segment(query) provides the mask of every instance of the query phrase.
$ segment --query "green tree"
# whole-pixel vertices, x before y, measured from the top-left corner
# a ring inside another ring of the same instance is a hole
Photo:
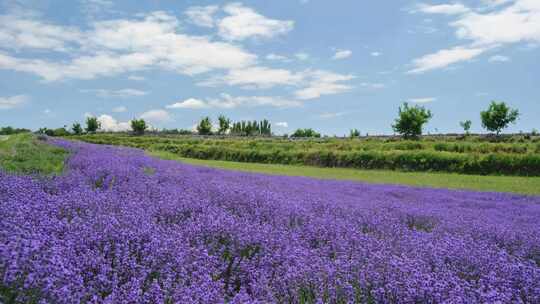
[[[210,117],[204,117],[199,123],[196,128],[198,132],[199,135],[211,135],[212,133],[212,123]]]
[[[298,138],[319,138],[321,137],[320,133],[317,132],[310,128],[305,128],[307,129],[297,129],[291,136],[291,137]]]
[[[472,123],[470,120],[465,120],[467,121],[462,121],[461,120],[460,125],[463,129],[466,135],[469,135],[469,133]]]
[[[72,125],[72,130],[75,135],[81,135],[83,132],[83,130],[80,124],[80,123],[77,122]]]
[[[519,111],[516,109],[512,109],[503,102],[492,101],[489,107],[486,111],[482,111],[480,114],[482,122],[482,126],[489,131],[496,132],[497,137],[503,129],[507,127],[510,123],[514,123],[519,117]]]
[[[86,122],[86,132],[90,133],[94,133],[101,128],[101,124],[96,117],[87,117]]]
[[[360,137],[360,131],[357,129],[351,129],[350,132],[349,136],[351,137],[349,138],[353,138]]]
[[[405,102],[402,107],[399,107],[398,118],[395,119],[395,122],[392,126],[393,130],[398,133],[402,135],[405,139],[415,139],[419,137],[422,133],[422,129],[424,125],[432,118],[432,113],[428,110],[421,106],[416,105],[411,107]]]
[[[219,123],[219,127],[218,134],[222,135],[227,133],[231,126],[231,120],[224,116],[225,115],[221,115],[218,117]]]
[[[138,135],[143,135],[146,130],[148,127],[144,119],[134,119],[130,121],[131,126],[132,132]]]

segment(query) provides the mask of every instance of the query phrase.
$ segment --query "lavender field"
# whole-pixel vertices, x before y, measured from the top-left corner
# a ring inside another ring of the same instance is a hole
[[[63,175],[52,178],[0,174],[0,299],[7,303],[540,303],[540,197],[376,185],[339,181],[325,181],[307,178],[270,176],[217,170],[154,159],[135,149],[101,146],[57,140],[56,144],[72,151]]]

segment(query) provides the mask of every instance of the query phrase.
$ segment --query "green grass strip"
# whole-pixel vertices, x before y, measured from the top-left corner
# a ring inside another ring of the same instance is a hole
[[[325,168],[306,166],[248,163],[238,162],[194,159],[184,158],[172,153],[160,151],[148,151],[150,155],[163,159],[176,160],[184,163],[238,171],[254,172],[277,175],[302,176],[325,179],[359,181],[378,184],[396,184],[426,187],[457,189],[484,191],[507,192],[531,195],[540,195],[540,177],[500,176],[492,176],[470,175],[447,173],[417,172],[406,172],[386,170],[366,170],[342,168]]]
[[[38,140],[37,137],[29,133],[11,135],[8,137],[3,137],[0,141],[0,168],[10,173],[29,174],[52,175],[60,174],[63,172],[64,162],[68,154],[64,149],[50,145],[43,141]]]

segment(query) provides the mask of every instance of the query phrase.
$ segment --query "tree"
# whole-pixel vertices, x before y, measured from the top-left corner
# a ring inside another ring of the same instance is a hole
[[[227,133],[231,126],[231,120],[224,116],[225,115],[221,115],[218,117],[219,123],[219,127],[218,134],[222,135]]]
[[[130,121],[131,127],[131,128],[134,133],[138,135],[143,135],[146,130],[148,127],[144,119],[134,119]]]
[[[463,128],[466,135],[469,135],[469,133],[472,123],[470,120],[468,120],[460,122],[460,126]]]
[[[83,130],[80,124],[80,123],[77,122],[72,125],[72,130],[75,135],[81,135],[83,132]]]
[[[94,133],[101,128],[101,124],[96,117],[87,117],[86,122],[86,131],[89,133]]]
[[[392,125],[393,130],[398,133],[402,135],[407,139],[415,139],[422,134],[423,125],[427,123],[432,117],[432,113],[428,110],[421,106],[416,105],[411,107],[405,102],[402,107],[399,107],[398,118],[395,119],[395,124]]]
[[[353,138],[360,137],[360,131],[357,129],[351,129],[350,132],[350,138]]]
[[[482,122],[482,126],[489,131],[496,132],[497,136],[499,135],[501,131],[505,128],[511,123],[515,123],[519,116],[519,111],[516,109],[512,109],[507,106],[504,102],[500,102],[492,101],[489,107],[486,111],[482,111],[480,114]]]
[[[312,137],[315,138],[319,138],[321,137],[320,133],[317,132],[310,128],[305,128],[307,129],[297,129],[291,136],[291,137],[298,138],[308,138]]]
[[[199,123],[196,128],[198,132],[199,135],[211,135],[212,133],[212,123],[210,118],[208,117],[204,117]]]

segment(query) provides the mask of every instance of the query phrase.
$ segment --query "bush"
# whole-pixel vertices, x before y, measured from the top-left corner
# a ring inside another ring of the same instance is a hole
[[[212,133],[212,123],[210,118],[208,117],[204,117],[199,123],[196,128],[199,135],[211,135]]]

